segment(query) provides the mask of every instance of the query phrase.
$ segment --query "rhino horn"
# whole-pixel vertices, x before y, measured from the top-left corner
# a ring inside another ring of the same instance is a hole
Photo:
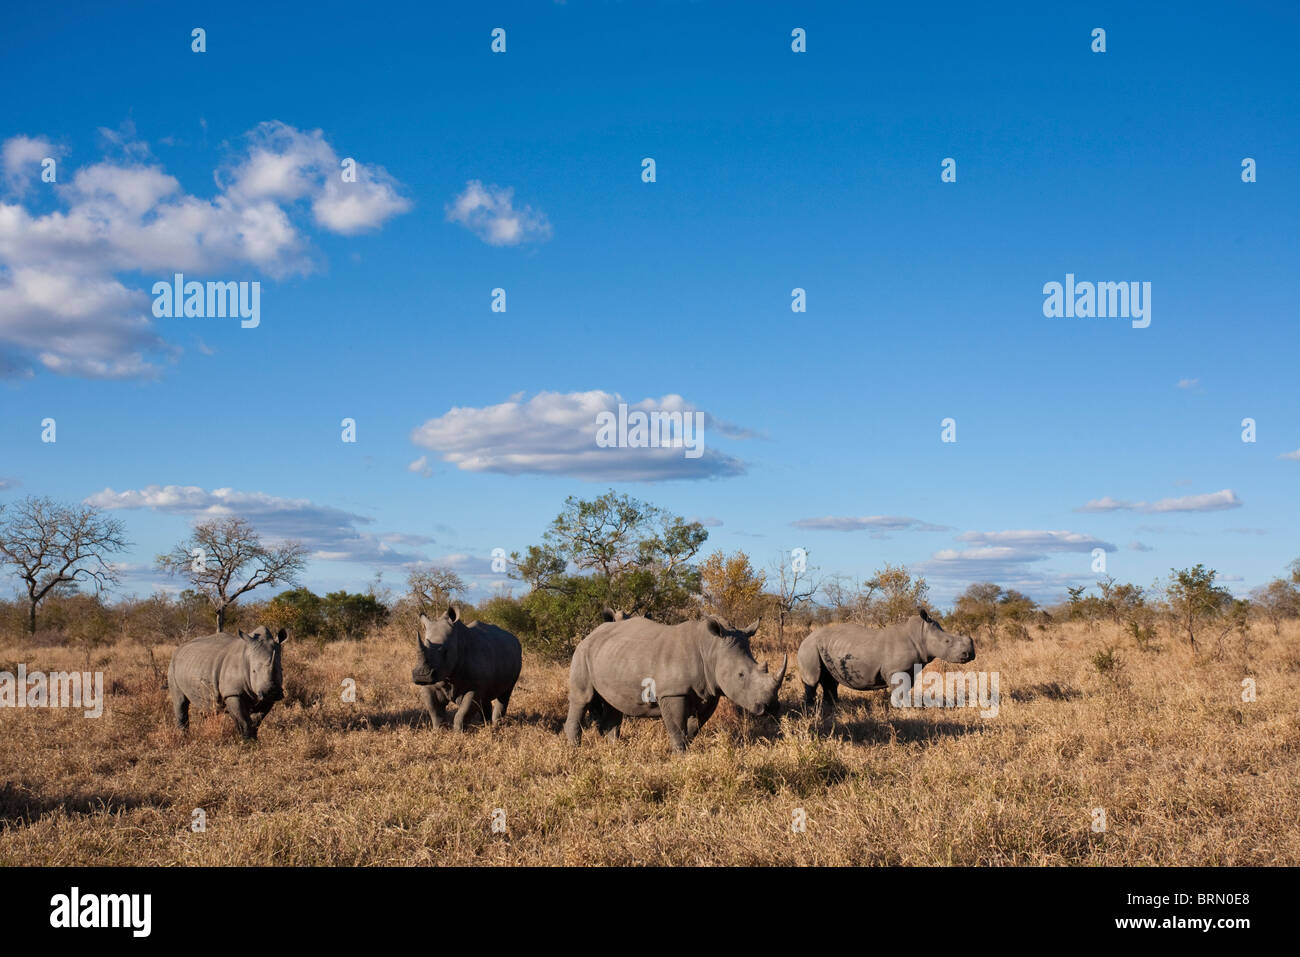
[[[783,657],[783,662],[781,667],[775,678],[776,682],[779,686],[785,677],[788,665],[788,654]]]

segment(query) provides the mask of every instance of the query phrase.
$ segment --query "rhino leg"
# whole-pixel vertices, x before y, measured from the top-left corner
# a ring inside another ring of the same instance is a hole
[[[664,724],[671,742],[672,747],[675,752],[684,752],[689,739],[687,733],[687,722],[691,709],[685,696],[659,697],[658,702]]]
[[[717,708],[719,698],[715,697],[709,700],[703,700],[697,703],[693,714],[688,718],[687,727],[688,741],[695,737]]]
[[[582,720],[598,696],[588,676],[583,649],[579,648],[572,659],[569,686],[569,710],[565,725],[565,733],[569,743],[576,746],[580,744],[582,733]]]
[[[226,697],[226,707],[242,737],[249,740],[254,740],[257,736],[257,725],[250,720],[246,702],[239,696]]]
[[[420,696],[431,719],[435,730],[442,728],[447,722],[445,699],[435,691],[435,686],[421,685],[418,689]]]
[[[596,723],[597,730],[607,738],[613,740],[617,740],[624,714],[611,706],[596,694],[590,707]]]
[[[828,712],[839,704],[838,691],[838,682],[824,669],[820,683],[822,690],[822,712]]]
[[[453,730],[461,732],[472,708],[478,706],[476,693],[470,690],[465,692],[457,702],[457,709],[453,721]]]
[[[499,696],[493,700],[492,705],[491,724],[495,727],[504,716],[509,703],[510,695],[508,691],[506,694]]]
[[[172,702],[174,716],[177,727],[183,730],[187,728],[189,723],[189,713],[190,703],[187,697],[173,683],[169,689]]]
[[[810,637],[801,644],[797,653],[797,658],[801,679],[804,685],[804,711],[810,713],[816,702],[816,692],[818,685],[826,675],[825,670],[822,664],[815,639]]]

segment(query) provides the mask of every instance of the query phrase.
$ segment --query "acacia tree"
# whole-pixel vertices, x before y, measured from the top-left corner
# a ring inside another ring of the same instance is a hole
[[[1231,606],[1233,599],[1228,589],[1215,584],[1218,572],[1199,563],[1190,569],[1171,569],[1171,576],[1166,588],[1166,595],[1174,621],[1186,635],[1190,645],[1196,648],[1196,633],[1202,626],[1222,614]]]
[[[426,569],[418,569],[411,572],[408,579],[408,592],[422,611],[433,609],[441,611],[451,604],[455,596],[463,594],[466,590],[466,583],[454,570],[442,567],[433,567]]]
[[[161,571],[185,578],[208,599],[215,611],[218,631],[224,630],[226,609],[242,595],[264,585],[296,584],[297,576],[305,565],[307,549],[295,541],[273,546],[264,545],[258,533],[248,521],[232,516],[199,523],[189,536],[168,553],[157,556],[156,563]]]
[[[701,523],[689,521],[660,508],[612,490],[597,498],[585,501],[570,496],[544,535],[542,544],[529,546],[523,556],[512,554],[512,576],[526,582],[531,588],[523,603],[557,653],[567,648],[574,634],[598,624],[603,606],[670,621],[692,611],[700,588],[700,572],[692,560],[709,535]]]
[[[122,522],[103,515],[91,505],[65,505],[49,499],[29,496],[15,505],[7,515],[0,505],[0,563],[14,567],[25,586],[28,604],[28,633],[35,633],[37,606],[56,588],[76,587],[79,582],[92,582],[97,593],[107,585],[117,583],[118,577],[108,557],[127,548]]]

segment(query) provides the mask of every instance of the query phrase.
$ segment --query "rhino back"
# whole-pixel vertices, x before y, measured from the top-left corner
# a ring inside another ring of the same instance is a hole
[[[522,648],[517,638],[506,630],[486,622],[476,621],[466,626],[464,633],[460,637],[459,658],[452,681],[458,695],[465,690],[473,690],[480,694],[493,697],[510,692],[519,677],[522,665]]]
[[[654,705],[643,700],[646,679],[651,679],[656,697],[683,695],[693,691],[701,695],[706,693],[703,660],[696,645],[698,621],[669,626],[643,619],[628,619],[602,625],[585,640],[589,676],[594,688],[609,704],[626,714],[641,715],[657,713]]]
[[[856,690],[869,690],[887,687],[890,676],[899,671],[907,671],[916,663],[924,663],[907,637],[905,623],[889,626],[883,629],[873,629],[850,623],[843,623],[825,627],[817,631],[817,647],[822,663],[837,681]]]
[[[191,700],[210,697],[218,701],[229,696],[248,693],[243,665],[243,640],[225,632],[190,640],[176,649],[169,670],[169,679]]]

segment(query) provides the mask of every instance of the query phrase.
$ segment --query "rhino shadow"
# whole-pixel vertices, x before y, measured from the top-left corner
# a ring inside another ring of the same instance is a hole
[[[133,796],[115,795],[94,795],[83,792],[57,796],[34,794],[8,783],[0,783],[0,828],[29,825],[48,812],[62,811],[69,815],[89,816],[100,812],[112,814],[144,808],[169,808],[172,804],[165,796],[155,792]]]
[[[819,715],[815,726],[823,733],[843,737],[856,744],[888,744],[895,740],[901,743],[921,743],[945,737],[959,737],[982,730],[978,724],[943,718],[934,720],[918,715],[900,713],[885,703],[872,703],[864,702],[860,710],[852,712],[841,711],[831,716]]]
[[[1057,701],[1066,701],[1078,699],[1082,696],[1080,690],[1064,687],[1058,682],[1053,682],[1034,685],[1021,689],[1014,689],[1009,692],[1009,696],[1013,701],[1026,702],[1041,698]]]

